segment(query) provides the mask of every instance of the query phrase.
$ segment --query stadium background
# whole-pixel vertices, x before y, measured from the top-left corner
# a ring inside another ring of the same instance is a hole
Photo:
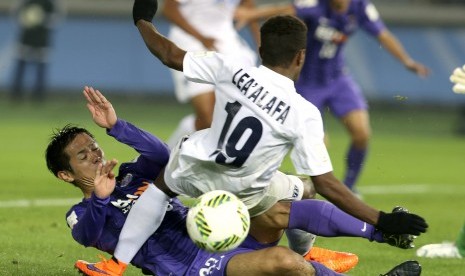
[[[450,85],[448,78],[450,71],[465,61],[465,12],[465,5],[446,4],[453,1],[385,1],[374,1],[387,24],[403,43],[412,56],[432,68],[433,72],[431,77],[423,80],[405,72],[400,64],[379,47],[375,40],[359,31],[348,45],[346,56],[351,70],[369,98],[375,100],[391,101],[395,95],[407,97],[412,101],[420,103],[451,104],[464,103],[465,98],[450,93]],[[109,93],[143,93],[172,96],[172,83],[170,74],[160,62],[154,60],[144,48],[138,33],[131,23],[131,1],[121,0],[67,1],[68,16],[57,29],[53,41],[50,71],[50,90],[65,93],[79,90],[84,83],[90,83],[105,90]],[[12,69],[11,65],[16,35],[16,24],[8,14],[9,0],[2,0],[0,7],[0,89],[5,90],[10,84]],[[168,23],[159,15],[157,21],[160,31],[166,35]],[[244,37],[250,42],[249,32],[243,30]],[[258,3],[267,3],[271,0],[262,0]]]
[[[80,93],[83,85],[93,85],[108,94],[120,117],[131,121],[163,138],[167,138],[180,118],[190,112],[190,107],[177,104],[172,93],[171,77],[168,71],[148,53],[132,23],[130,0],[91,0],[67,1],[68,15],[56,31],[50,70],[49,97],[41,106],[30,102],[10,104],[7,95],[10,83],[16,26],[8,11],[14,0],[1,0],[0,5],[0,245],[0,275],[76,275],[71,266],[76,259],[95,260],[98,252],[78,245],[70,238],[69,231],[65,224],[64,215],[69,206],[79,200],[80,192],[53,178],[45,168],[43,152],[52,130],[70,122],[89,128],[95,134],[109,157],[117,157],[121,162],[134,157],[134,152],[126,147],[116,144],[91,122]],[[414,58],[429,66],[433,71],[431,78],[421,79],[406,71],[371,38],[360,32],[349,42],[346,54],[351,70],[363,88],[370,102],[373,131],[373,141],[368,162],[360,180],[360,190],[367,202],[387,212],[397,203],[425,216],[432,227],[428,232],[417,240],[417,245],[454,239],[465,219],[465,190],[463,175],[465,150],[464,137],[456,133],[465,123],[461,110],[465,103],[465,96],[452,94],[448,77],[452,69],[465,63],[465,1],[378,0],[373,1],[391,30],[397,35]],[[349,275],[377,275],[399,262],[408,259],[415,259],[414,251],[403,251],[380,244],[369,244],[364,240],[346,238],[332,239],[319,238],[317,245],[357,253],[361,262]],[[347,141],[346,134],[337,122],[328,117],[326,126],[330,134],[330,151],[337,176],[341,176],[343,171],[343,157]],[[423,275],[465,275],[463,260],[433,260],[419,259],[425,269]],[[168,25],[161,16],[156,16],[161,32],[166,33]],[[283,170],[293,171],[288,159],[283,165]],[[137,270],[131,269],[127,275],[138,275]],[[250,41],[248,32],[243,32],[244,37]],[[33,77],[29,75],[27,79],[29,86]]]

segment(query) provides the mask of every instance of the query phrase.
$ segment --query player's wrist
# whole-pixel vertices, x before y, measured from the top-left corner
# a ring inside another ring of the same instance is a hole
[[[134,23],[137,26],[138,21],[143,20],[150,22],[152,22],[158,8],[158,1],[156,0],[135,0],[134,3],[133,8],[133,12],[132,10]]]
[[[405,67],[409,69],[414,67],[416,63],[415,61],[411,59],[408,59],[403,62],[403,63]]]

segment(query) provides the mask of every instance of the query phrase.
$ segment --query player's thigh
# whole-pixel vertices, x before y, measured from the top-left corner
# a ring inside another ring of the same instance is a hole
[[[201,123],[207,126],[208,127],[211,125],[212,119],[215,100],[215,95],[213,90],[209,90],[211,91],[205,91],[204,93],[200,93],[194,96],[190,100],[195,112],[197,119],[202,121]]]
[[[341,119],[344,125],[348,131],[351,137],[354,142],[360,144],[360,146],[366,146],[368,140],[371,135],[371,130],[369,120],[369,115],[367,111],[368,110],[360,109],[358,110],[354,110],[350,112],[343,117]]]
[[[239,254],[230,259],[227,266],[226,273],[227,276],[260,275],[314,275],[315,273],[314,268],[308,263],[301,256],[287,248],[278,246],[268,248],[241,254]]]
[[[289,218],[291,203],[289,202],[278,202],[269,209],[264,213],[257,216],[251,218],[249,233],[252,236],[260,243],[270,243],[279,241],[284,233],[284,229],[286,229],[289,224]]]
[[[367,110],[368,106],[365,98],[358,84],[354,81],[350,75],[343,75],[338,78],[330,85],[329,92],[331,96],[328,102],[329,107],[331,112],[337,117],[341,119],[353,111],[360,110]]]

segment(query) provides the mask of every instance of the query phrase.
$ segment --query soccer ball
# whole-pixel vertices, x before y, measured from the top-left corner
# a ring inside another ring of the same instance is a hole
[[[250,219],[248,210],[244,203],[233,194],[229,192],[220,190],[215,190],[204,194],[198,198],[188,212],[186,223],[189,236],[198,247],[204,250],[212,252],[222,252],[231,250],[237,247],[243,242],[247,235],[250,227]]]

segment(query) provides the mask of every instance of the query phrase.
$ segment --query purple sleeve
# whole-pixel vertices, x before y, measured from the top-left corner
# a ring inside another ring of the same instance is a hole
[[[120,119],[118,119],[116,123],[111,130],[107,130],[107,134],[113,137],[120,142],[130,146],[140,153],[143,157],[148,159],[152,162],[158,163],[163,166],[168,162],[169,156],[169,150],[165,143],[150,133],[138,128],[130,123]]]
[[[85,208],[73,208],[67,217],[68,224],[72,229],[72,236],[77,242],[87,247],[90,246],[95,246],[99,240],[104,228],[106,220],[107,208],[110,198],[102,199],[97,198],[93,193]]]
[[[384,23],[381,18],[375,6],[371,2],[367,1],[361,1],[360,5],[359,14],[359,23],[361,28],[371,35],[376,37],[386,28]]]

